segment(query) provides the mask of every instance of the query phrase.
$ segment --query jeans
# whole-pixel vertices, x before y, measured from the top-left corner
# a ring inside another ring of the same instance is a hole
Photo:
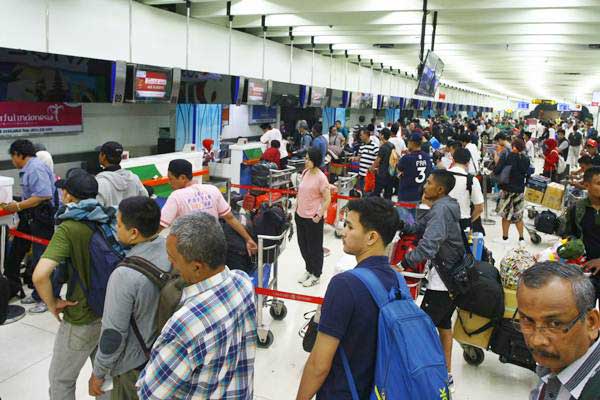
[[[323,236],[324,220],[322,217],[318,223],[313,222],[312,219],[300,217],[298,214],[295,214],[295,218],[297,233],[298,243],[301,253],[306,265],[306,270],[313,275],[317,277],[320,277],[322,273],[324,253],[323,252]]]
[[[75,325],[62,321],[55,339],[52,358],[49,371],[49,396],[50,400],[75,400],[76,383],[80,372],[85,363],[88,358],[92,360],[99,340],[101,329],[101,320],[97,320],[87,325]],[[110,393],[107,393],[97,399],[106,399],[110,398]]]

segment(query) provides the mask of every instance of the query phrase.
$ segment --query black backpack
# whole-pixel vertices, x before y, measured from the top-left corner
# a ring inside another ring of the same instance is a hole
[[[559,220],[556,214],[548,210],[543,211],[535,217],[534,222],[535,229],[540,232],[550,234],[554,234],[557,230],[559,226]]]
[[[258,244],[258,235],[273,236],[279,236],[289,228],[291,227],[290,219],[286,213],[280,205],[276,204],[270,206],[266,203],[262,203],[252,218],[253,232]],[[275,253],[275,249],[263,252],[263,256],[265,260],[274,260]],[[280,244],[282,240],[277,241],[273,240],[264,240],[263,245],[267,247]]]
[[[246,247],[246,243],[243,237],[238,234],[235,230],[224,221],[220,220],[222,228],[224,232],[227,243],[226,265],[232,270],[241,270],[250,275],[254,271],[256,264],[248,254]],[[234,216],[239,219],[239,213],[234,213]]]
[[[458,308],[492,320],[490,322],[472,332],[465,332],[469,335],[475,335],[480,333],[495,326],[502,317],[504,313],[504,292],[501,281],[499,271],[491,264],[487,262],[475,262],[474,268],[470,273],[471,283],[471,287],[466,294],[458,296],[454,300]]]

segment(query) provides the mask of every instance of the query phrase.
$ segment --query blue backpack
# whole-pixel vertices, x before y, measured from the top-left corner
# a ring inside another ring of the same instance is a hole
[[[399,287],[387,291],[374,273],[367,269],[362,268],[350,270],[352,274],[361,280],[367,288],[379,308],[378,337],[377,352],[373,390],[370,397],[371,400],[450,400],[450,393],[447,385],[448,377],[444,355],[438,334],[430,318],[414,303],[403,276],[397,272]],[[346,353],[340,345],[339,350],[353,400],[360,400]]]
[[[110,276],[125,256],[123,248],[116,239],[110,225],[87,221],[80,221],[87,225],[93,232],[89,243],[90,261],[90,285],[88,288],[82,281],[76,269],[72,266],[74,280],[79,283],[86,297],[88,305],[96,315],[102,316],[108,281]]]

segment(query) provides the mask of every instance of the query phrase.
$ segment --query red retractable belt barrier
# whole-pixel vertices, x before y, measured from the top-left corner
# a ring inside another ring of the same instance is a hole
[[[158,178],[146,180],[142,181],[142,184],[146,186],[150,186],[152,187],[162,185],[168,183],[169,183],[169,181],[168,177],[160,177],[162,178]],[[196,171],[191,174],[194,176],[208,175],[209,171],[208,169],[204,169],[202,170]]]
[[[300,294],[275,290],[264,288],[256,287],[254,291],[258,294],[267,296],[287,299],[297,301],[310,303],[317,304],[323,304],[323,297],[318,297]]]
[[[295,190],[291,189],[281,189],[262,187],[250,185],[231,184],[231,187],[236,188],[247,190],[253,190],[266,192],[277,193],[286,194],[294,196],[298,193]]]
[[[9,231],[14,237],[18,237],[22,239],[26,240],[46,246],[49,244],[49,240],[41,238],[28,234],[18,231],[15,229],[10,229]]]

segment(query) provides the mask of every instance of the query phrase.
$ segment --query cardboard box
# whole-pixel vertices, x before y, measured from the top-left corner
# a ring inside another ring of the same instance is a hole
[[[553,182],[547,186],[542,203],[543,206],[557,210],[560,210],[562,206],[564,193],[564,186]]]
[[[541,175],[535,175],[530,177],[528,181],[527,186],[535,190],[539,191],[544,192],[548,184],[550,183],[550,179]]]
[[[493,329],[491,328],[477,335],[470,336],[464,331],[472,332],[478,329],[492,320],[471,313],[463,310],[458,310],[460,317],[456,319],[454,326],[453,337],[460,343],[472,345],[483,349],[487,349],[489,345]],[[461,323],[461,319],[464,325]]]
[[[525,191],[525,193],[524,197],[526,201],[537,204],[542,204],[544,193],[545,192],[541,191],[527,187]]]
[[[504,288],[505,303],[505,307],[504,318],[512,319],[517,309],[517,303],[516,290]]]

